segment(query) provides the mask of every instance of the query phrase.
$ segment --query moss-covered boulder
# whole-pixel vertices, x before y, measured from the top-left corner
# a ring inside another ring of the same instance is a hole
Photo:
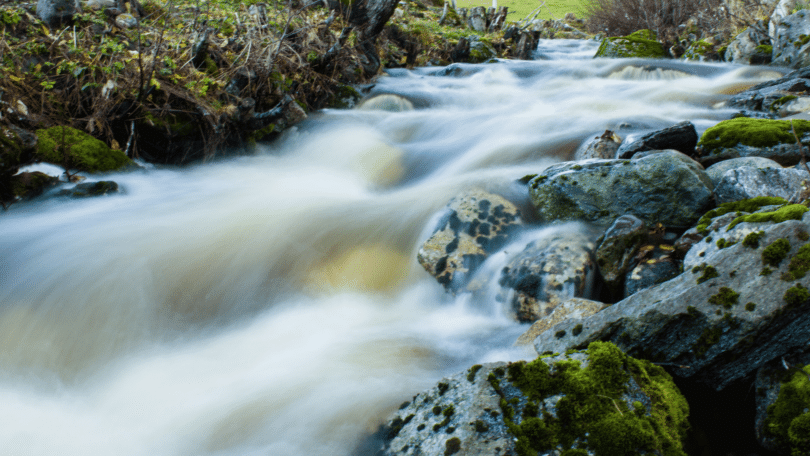
[[[435,387],[416,396],[389,419],[382,432],[383,444],[379,454],[386,455],[417,454],[435,456],[458,454],[489,456],[495,454],[524,456],[542,454],[613,456],[648,454],[675,456],[685,455],[682,446],[687,427],[688,405],[669,375],[659,366],[627,356],[613,344],[596,342],[583,351],[525,362],[478,365],[443,380]]]
[[[785,357],[786,361],[776,360],[758,370],[755,384],[756,398],[756,435],[760,444],[769,450],[788,455],[803,455],[810,454],[810,354],[805,353]]]
[[[654,31],[647,30],[639,30],[627,36],[605,38],[602,42],[595,56],[593,57],[602,57],[621,58],[625,57],[650,58],[664,58],[668,55],[661,43],[657,41],[657,37]]]
[[[45,190],[58,184],[58,178],[49,175],[41,172],[23,172],[12,176],[11,181],[13,192],[13,197],[23,200],[34,198],[42,194]]]
[[[712,184],[702,167],[690,158],[676,151],[666,151],[628,160],[590,160],[582,162],[569,162],[551,166],[529,182],[530,197],[542,221],[583,220],[606,226],[622,215],[631,214],[649,224],[661,223],[669,227],[690,227],[711,204]]]
[[[79,130],[69,127],[58,126],[35,131],[38,137],[37,154],[38,158],[46,162],[61,166],[68,169],[91,173],[113,171],[134,164],[131,160],[119,150],[113,150],[101,141]]]
[[[801,159],[801,146],[795,142],[797,136],[804,145],[810,144],[810,121],[798,119],[790,120],[777,120],[754,118],[741,117],[723,121],[705,131],[698,143],[701,164],[708,165],[724,160],[734,158],[755,156],[769,158],[785,166],[796,165]]]

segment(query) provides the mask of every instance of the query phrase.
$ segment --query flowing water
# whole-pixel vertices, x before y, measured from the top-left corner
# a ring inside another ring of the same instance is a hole
[[[536,60],[391,71],[368,94],[394,94],[407,98],[416,109],[400,112],[363,109],[320,112],[275,145],[251,156],[183,169],[156,169],[108,176],[121,184],[123,194],[86,200],[52,199],[13,206],[0,220],[0,455],[349,455],[399,404],[446,376],[478,363],[532,358],[532,349],[512,345],[525,327],[513,322],[497,301],[449,295],[416,263],[416,253],[446,202],[465,188],[484,187],[526,205],[526,192],[515,180],[570,157],[589,139],[611,128],[624,137],[689,119],[701,130],[733,114],[721,105],[726,96],[782,73],[769,68],[663,61],[591,59],[598,42],[557,40],[541,42]],[[536,227],[522,242],[549,234],[556,228]],[[486,270],[496,270],[509,253],[495,255]]]

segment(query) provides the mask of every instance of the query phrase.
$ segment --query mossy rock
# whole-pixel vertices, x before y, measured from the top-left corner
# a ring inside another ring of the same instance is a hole
[[[79,130],[69,127],[58,126],[35,131],[39,139],[37,150],[37,155],[43,161],[64,167],[90,173],[113,171],[134,163],[120,151],[111,149],[103,142]]]
[[[12,177],[11,181],[14,197],[22,199],[29,199],[41,195],[48,187],[52,187],[58,183],[58,179],[42,172],[23,172]]]
[[[705,153],[712,153],[721,149],[730,148],[740,145],[755,147],[771,147],[783,143],[791,144],[796,142],[793,129],[799,138],[810,132],[810,121],[797,119],[792,121],[782,120],[758,119],[742,117],[723,121],[705,131],[698,144],[702,147]]]
[[[764,429],[767,436],[773,438],[777,446],[784,454],[803,455],[810,453],[810,410],[810,369],[810,364],[798,369],[791,369],[792,373],[781,384],[777,399],[773,404],[768,407]]]
[[[630,35],[623,37],[613,37],[604,39],[594,57],[631,58],[629,57],[644,58],[663,58],[667,57],[667,53],[664,49],[661,43],[657,41],[657,37],[655,33],[649,30],[639,30]]]

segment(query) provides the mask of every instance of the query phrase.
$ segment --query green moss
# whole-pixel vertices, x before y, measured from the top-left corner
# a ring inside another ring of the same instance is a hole
[[[810,442],[808,438],[810,434],[810,412],[807,411],[810,407],[810,364],[795,371],[781,383],[776,401],[768,407],[766,419],[764,425],[764,431],[766,435],[774,439],[780,450],[786,454],[791,453],[795,455],[806,455],[810,449]]]
[[[700,284],[711,279],[719,276],[717,269],[710,265],[708,265],[703,268],[703,274],[696,279],[696,284]]]
[[[581,324],[577,324],[572,330],[572,334],[575,336],[577,336],[581,333],[583,329],[583,325]]]
[[[756,304],[752,302],[748,302],[745,306],[746,311],[754,311],[756,307]]]
[[[475,377],[477,373],[482,367],[482,365],[478,364],[476,364],[471,367],[468,371],[467,380],[472,383],[475,379]]]
[[[447,440],[445,446],[445,450],[444,455],[449,456],[454,454],[460,451],[461,446],[461,442],[458,437],[454,437]]]
[[[594,57],[621,57],[662,58],[667,55],[660,42],[657,41],[657,37],[655,33],[649,30],[640,30],[624,37],[617,37],[607,38],[603,41]]]
[[[111,171],[130,165],[133,162],[120,151],[110,149],[106,144],[79,130],[68,127],[52,127],[47,129],[35,130],[39,139],[37,147],[37,154],[43,161],[65,167],[67,169],[75,169],[89,173]]]
[[[767,222],[780,223],[789,220],[801,220],[804,213],[808,211],[807,207],[801,204],[790,204],[782,207],[774,211],[754,213],[746,215],[739,216],[729,224],[727,231],[733,228],[738,224],[743,222],[754,223],[763,223]]]
[[[784,238],[780,238],[769,245],[762,251],[762,260],[765,265],[778,267],[781,262],[787,255],[791,247],[788,239]]]
[[[487,423],[481,420],[476,420],[474,423],[474,427],[476,431],[476,432],[483,433],[488,431],[489,427]]]
[[[708,235],[707,228],[712,219],[733,212],[754,212],[765,206],[778,205],[784,205],[789,202],[779,197],[756,197],[750,199],[722,204],[715,209],[709,211],[702,216],[698,222],[696,227],[698,232],[704,236]]]
[[[788,306],[796,306],[802,304],[810,299],[810,292],[804,287],[800,284],[797,284],[793,287],[789,288],[786,292],[783,297]]]
[[[768,276],[773,273],[772,269],[766,266],[764,266],[759,275],[762,276]]]
[[[787,275],[789,276],[789,280],[797,280],[803,278],[810,269],[810,244],[804,244],[791,259],[790,263],[789,263]]]
[[[795,143],[795,138],[792,130],[790,121],[782,120],[759,119],[740,117],[723,121],[705,131],[698,144],[706,151],[710,152],[718,149],[734,147],[739,144],[755,147],[769,147],[784,143]],[[810,121],[804,120],[793,120],[792,124],[799,138],[810,131]]]
[[[773,102],[770,107],[771,110],[775,110],[777,109],[781,106],[797,98],[797,96],[793,95],[787,95],[785,96],[780,98]]]
[[[743,246],[755,249],[759,247],[759,242],[765,234],[762,230],[758,232],[754,232],[750,233],[743,239],[742,244]]]
[[[738,242],[733,242],[727,241],[723,238],[716,240],[716,244],[719,249],[723,249],[727,247],[729,247],[737,243]]]
[[[739,297],[739,293],[735,292],[735,291],[728,287],[721,287],[718,291],[718,293],[709,297],[708,302],[712,304],[724,306],[723,307],[729,309],[734,305],[738,303]]]
[[[708,350],[719,341],[722,334],[722,329],[719,327],[710,327],[703,330],[701,335],[692,347],[692,350],[696,358],[703,358]]]
[[[516,450],[519,455],[532,455],[560,446],[564,454],[581,454],[585,446],[597,455],[634,455],[640,452],[656,452],[666,455],[684,455],[682,444],[687,424],[688,405],[675,386],[670,376],[659,367],[647,362],[629,357],[614,345],[606,342],[593,342],[587,350],[589,364],[583,370],[578,360],[565,360],[555,363],[554,373],[541,358],[529,363],[512,363],[509,369],[509,378],[532,402],[540,402],[546,397],[559,394],[563,396],[556,405],[557,419],[546,413],[543,417],[527,417],[518,423],[510,419],[504,421],[517,439]],[[633,413],[621,397],[631,376],[651,399],[651,412],[642,414]]]
[[[764,54],[772,54],[772,45],[760,45],[755,48],[755,52],[757,53]]]
[[[449,384],[448,384],[444,382],[439,382],[438,385],[439,395],[442,396],[449,388]]]

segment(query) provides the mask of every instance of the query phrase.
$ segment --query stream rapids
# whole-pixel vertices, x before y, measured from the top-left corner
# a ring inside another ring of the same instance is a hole
[[[735,113],[721,105],[728,96],[784,73],[776,68],[663,60],[591,59],[599,44],[593,41],[541,40],[534,60],[388,71],[367,95],[393,94],[409,99],[415,109],[398,112],[363,109],[318,112],[258,154],[180,169],[162,168],[103,176],[120,184],[121,194],[84,200],[47,199],[15,205],[0,218],[0,455],[355,455],[357,446],[400,404],[443,378],[477,363],[535,358],[532,348],[512,345],[527,326],[513,322],[500,301],[449,295],[416,261],[416,251],[430,233],[443,206],[461,191],[480,186],[528,207],[527,191],[516,180],[571,157],[592,138],[610,128],[625,138],[690,119],[700,132]],[[497,287],[494,273],[521,247],[513,245],[488,260],[490,286]],[[538,226],[521,239],[524,244],[561,228]]]

